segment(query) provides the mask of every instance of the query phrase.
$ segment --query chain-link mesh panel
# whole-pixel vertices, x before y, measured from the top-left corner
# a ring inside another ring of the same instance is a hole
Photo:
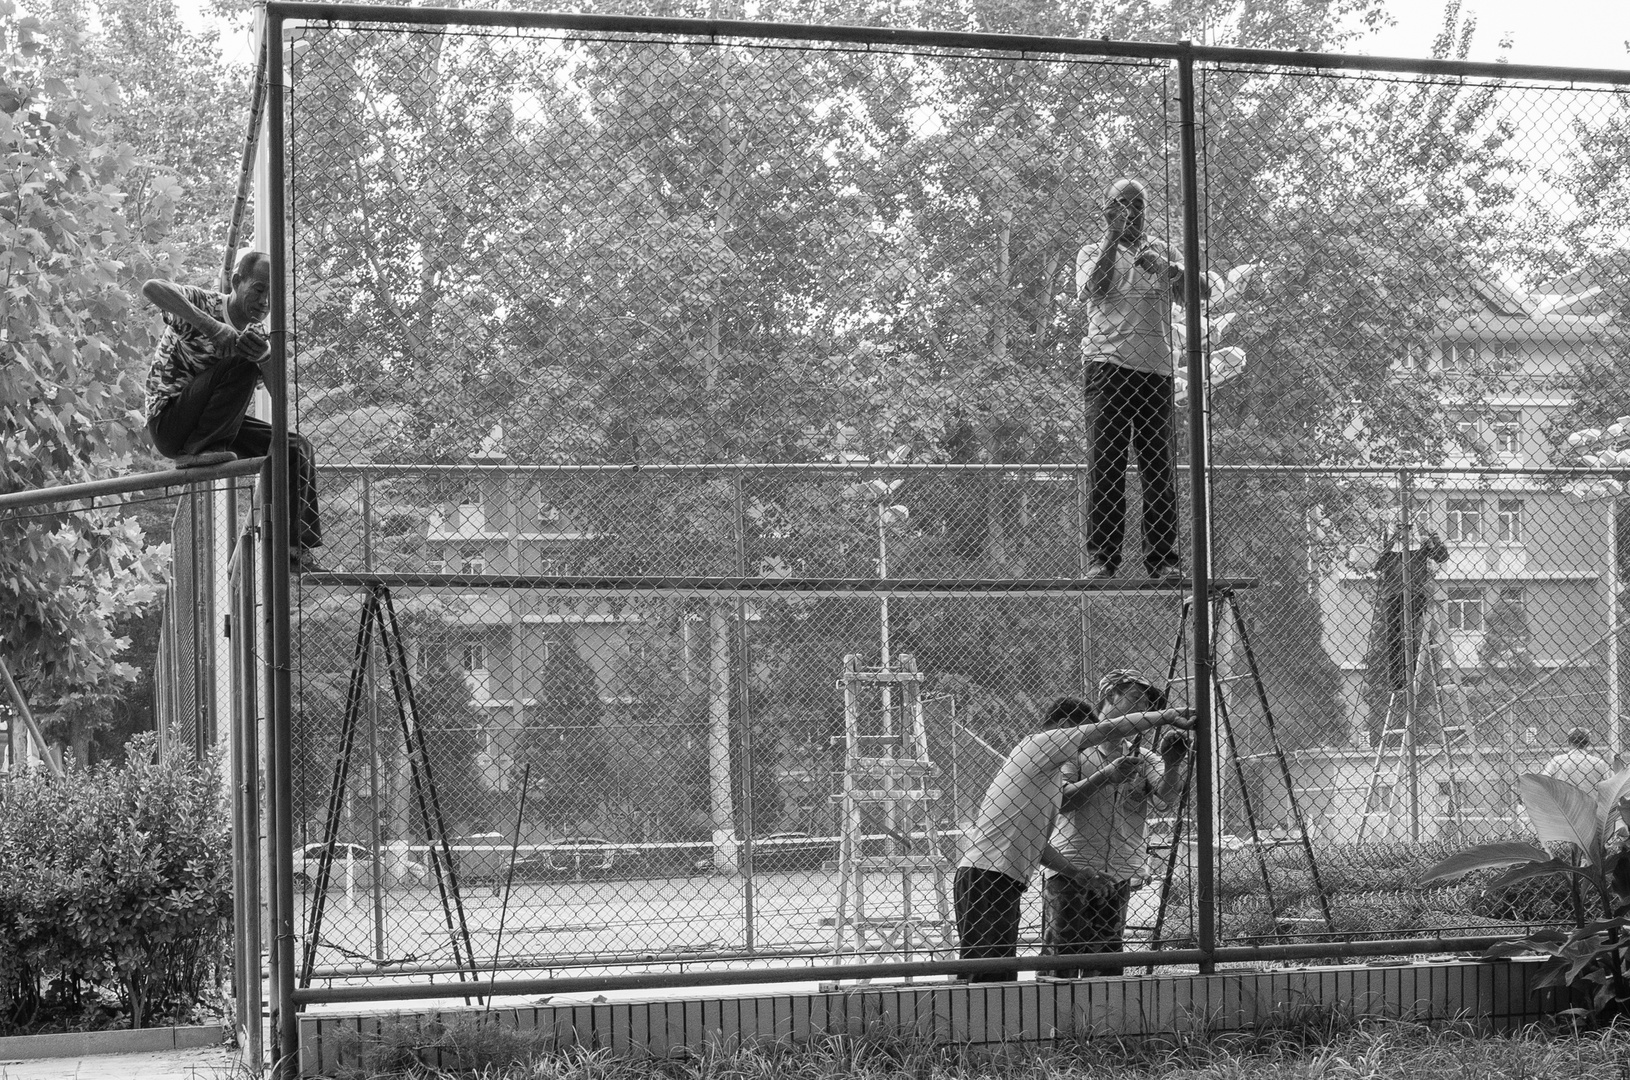
[[[1576,183],[1592,146],[1610,146],[1615,97],[1510,86],[1329,77],[1265,68],[1201,70],[1201,266],[1182,266],[1172,73],[1162,65],[724,42],[319,26],[299,29],[291,54],[287,194],[295,417],[323,466],[324,565],[296,594],[295,813],[306,975],[741,962],[755,956],[950,956],[952,869],[1051,699],[1070,693],[1122,707],[1193,701],[1187,415],[1185,295],[1201,293],[1215,577],[1214,804],[1196,805],[1191,756],[1158,733],[1071,759],[1072,782],[1118,773],[1064,805],[1078,832],[1054,836],[1118,889],[1128,947],[1194,943],[1196,821],[1216,823],[1220,941],[1409,936],[1556,918],[1549,894],[1419,886],[1426,867],[1469,841],[1523,834],[1515,778],[1552,760],[1576,725],[1604,756],[1618,739],[1613,492],[1564,485],[1566,432],[1592,423],[1611,440],[1613,367],[1596,280],[1573,273],[1617,204]],[[1039,875],[1019,906],[1020,941],[1099,945],[1117,931],[1043,889]],[[1146,698],[1098,682],[1119,669],[1148,679]]]
[[[866,952],[945,956],[956,946],[947,897],[958,841],[1016,734],[1033,730],[1047,698],[1082,687],[1101,627],[1133,625],[1116,658],[1168,665],[1176,607],[1161,600],[855,595],[884,576],[973,581],[1073,578],[1086,569],[1084,475],[1036,463],[1079,461],[1083,254],[1104,229],[1102,192],[1117,175],[1137,174],[1148,187],[1147,234],[1169,246],[1174,224],[1164,68],[944,54],[324,28],[305,30],[294,55],[289,150],[298,419],[324,460],[325,563],[350,572],[420,575],[380,588],[307,584],[299,600],[296,811],[308,859],[336,840],[332,880],[308,968],[512,966]],[[858,805],[854,780],[873,758],[845,752],[845,733],[863,728],[905,739],[920,728],[933,806]],[[852,587],[806,594],[502,587],[495,578],[832,580]],[[873,679],[910,657],[922,678],[910,691]],[[851,653],[863,669],[852,702],[837,687]],[[731,472],[661,466],[786,462]],[[642,473],[550,468],[626,464],[658,467]],[[912,863],[904,876],[865,868],[888,859]]]
[[[1220,863],[1221,935],[1251,939],[1290,928],[1395,935],[1567,919],[1567,897],[1541,880],[1489,895],[1476,880],[1423,889],[1419,878],[1438,858],[1477,841],[1531,837],[1516,785],[1523,772],[1605,776],[1619,745],[1618,577],[1613,498],[1564,470],[1608,461],[1582,458],[1566,436],[1625,410],[1604,379],[1623,353],[1602,274],[1607,220],[1623,191],[1601,172],[1601,141],[1624,127],[1622,94],[1456,79],[1326,75],[1225,66],[1202,71],[1203,231],[1209,281],[1210,429],[1217,573],[1261,576],[1248,601],[1265,696],[1235,685],[1229,701],[1244,768],[1231,778],[1220,824],[1242,847]],[[1300,816],[1318,842],[1327,912],[1309,902],[1306,854],[1282,839]],[[1277,845],[1258,861],[1247,801],[1252,793]],[[1219,640],[1219,662],[1243,671],[1242,642]]]

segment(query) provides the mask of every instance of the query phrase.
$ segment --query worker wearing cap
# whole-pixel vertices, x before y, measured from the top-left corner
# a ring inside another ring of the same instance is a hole
[[[1124,713],[1100,723],[1087,702],[1065,698],[1055,701],[1045,715],[1041,730],[1019,740],[990,782],[976,818],[965,835],[966,844],[954,880],[954,897],[962,960],[1016,957],[1020,925],[1022,896],[1038,866],[1046,866],[1057,875],[1072,876],[1077,869],[1046,845],[1059,809],[1060,767],[1089,745],[1118,742],[1163,725],[1176,729],[1193,727],[1193,710],[1181,709],[1150,713]],[[1013,981],[1017,975],[1013,970],[965,973],[964,980]]]
[[[1050,874],[1043,883],[1044,955],[1122,951],[1130,898],[1144,871],[1149,812],[1167,809],[1176,799],[1186,779],[1189,738],[1173,728],[1160,739],[1158,753],[1145,748],[1141,737],[1086,746],[1064,767],[1061,806],[1050,845],[1083,874]],[[1166,693],[1136,672],[1124,669],[1109,672],[1099,681],[1097,713],[1105,721],[1134,713],[1166,710]],[[1079,977],[1080,969],[1056,969],[1055,977]],[[1120,968],[1096,969],[1090,974],[1120,974]]]

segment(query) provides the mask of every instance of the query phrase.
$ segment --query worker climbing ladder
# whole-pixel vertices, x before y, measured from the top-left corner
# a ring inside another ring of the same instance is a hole
[[[1405,773],[1409,805],[1410,840],[1420,840],[1419,781],[1419,752],[1422,736],[1437,735],[1434,751],[1442,757],[1447,785],[1444,825],[1458,825],[1462,806],[1458,790],[1461,777],[1455,749],[1475,747],[1476,739],[1467,699],[1456,668],[1444,662],[1437,605],[1431,603],[1425,613],[1421,643],[1411,661],[1409,686],[1390,689],[1365,792],[1357,839],[1362,843],[1373,819],[1391,813],[1393,799],[1383,797],[1383,777]]]
[[[951,868],[934,815],[942,793],[929,785],[940,773],[930,756],[920,694],[923,677],[910,654],[901,654],[893,668],[862,670],[859,655],[849,654],[838,687],[845,697],[844,766],[835,800],[840,804],[839,887],[834,924],[834,951],[841,954],[869,954],[875,959],[931,957],[955,949],[955,935],[947,884]],[[873,690],[879,692],[882,707],[879,711],[867,700]]]

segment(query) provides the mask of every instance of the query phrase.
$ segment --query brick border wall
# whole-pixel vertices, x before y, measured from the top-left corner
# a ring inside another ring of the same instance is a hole
[[[1041,1042],[1064,1036],[1135,1037],[1209,1030],[1242,1030],[1298,1007],[1346,1008],[1358,1013],[1419,1020],[1466,1018],[1495,1031],[1508,1031],[1539,1019],[1552,1005],[1545,995],[1530,993],[1538,965],[1533,960],[1450,962],[1225,971],[1210,975],[1186,974],[968,985],[948,983],[864,985],[811,993],[717,993],[701,996],[491,1008],[492,1021],[521,1029],[551,1031],[557,1045],[606,1050],[621,1057],[658,1057],[747,1042],[796,1043],[821,1035],[891,1034],[943,1044]],[[305,1071],[320,1074],[334,1069],[358,1035],[377,1033],[382,1023],[488,1012],[479,1008],[458,1007],[398,1012],[311,1013],[300,1018]]]

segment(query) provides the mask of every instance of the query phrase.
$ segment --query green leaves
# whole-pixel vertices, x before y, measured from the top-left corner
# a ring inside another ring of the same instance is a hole
[[[73,1007],[71,1000],[53,999],[53,987],[83,986],[91,999],[100,988],[117,997],[135,1027],[186,1014],[208,985],[210,970],[222,961],[231,906],[228,826],[214,763],[154,758],[152,736],[142,736],[124,766],[71,771],[66,783],[30,776],[0,777],[0,932],[13,962],[0,963],[0,1031],[5,1031],[20,1002]]]
[[[1515,841],[1502,841],[1482,845],[1450,856],[1435,865],[1421,877],[1422,883],[1459,877],[1473,871],[1501,868],[1517,863],[1549,863],[1551,858],[1548,852],[1536,845]]]
[[[1528,817],[1541,841],[1545,843],[1572,843],[1587,853],[1597,850],[1601,838],[1596,803],[1592,793],[1588,793],[1563,780],[1529,772],[1518,779],[1518,788]]]
[[[137,104],[152,100],[136,90],[138,68],[171,69],[155,54],[118,46],[113,39],[141,23],[147,46],[165,39],[165,13],[173,25],[174,9],[158,0],[130,0],[101,12],[100,25],[78,1],[50,6],[49,21],[18,17],[14,3],[0,0],[0,169],[10,181],[0,196],[0,344],[8,360],[0,369],[0,490],[13,491],[100,477],[130,469],[135,448],[146,445],[141,385],[157,326],[131,292],[144,277],[181,270],[169,242],[181,198],[179,179],[136,144],[175,137],[159,123],[133,124]],[[116,624],[156,599],[157,556],[138,526],[110,511],[0,518],[0,642],[35,700],[70,702],[85,695],[106,694],[133,677]],[[48,50],[22,47],[33,41],[49,42]],[[214,167],[231,172],[230,158]],[[185,98],[166,94],[169,105]]]

